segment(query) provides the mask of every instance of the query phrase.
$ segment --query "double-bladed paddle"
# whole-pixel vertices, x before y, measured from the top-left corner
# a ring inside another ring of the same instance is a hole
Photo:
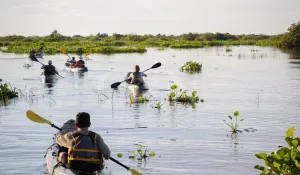
[[[39,61],[35,56],[29,56],[29,58],[33,61],[38,62],[44,66],[44,64]],[[65,77],[61,76],[55,69],[55,73],[61,77],[63,78]]]
[[[124,80],[120,82],[113,83],[111,86],[111,88],[116,88],[123,82],[129,80],[127,79],[125,80]],[[152,68],[147,69],[144,71],[142,72],[145,72],[151,69],[157,68],[161,66],[161,63],[159,62],[155,64],[151,67]]]
[[[52,123],[52,122],[42,117],[30,110],[29,109],[26,113],[27,118],[34,122],[39,123],[49,124],[51,126],[61,131],[63,130]],[[123,167],[129,171],[134,175],[142,175],[141,173],[134,169],[132,169],[129,167],[123,164],[115,159],[111,157],[110,156],[110,160],[111,160]]]

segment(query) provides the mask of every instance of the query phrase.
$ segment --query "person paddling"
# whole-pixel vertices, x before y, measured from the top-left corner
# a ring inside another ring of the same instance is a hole
[[[57,144],[68,149],[68,153],[66,152],[60,152],[59,155],[58,161],[62,163],[68,167],[68,168],[73,169],[78,171],[92,173],[96,171],[101,171],[103,166],[103,156],[105,159],[109,159],[111,154],[110,150],[103,140],[101,136],[94,132],[88,130],[91,125],[90,119],[90,115],[85,112],[79,112],[76,117],[75,125],[77,129],[75,131],[64,133],[67,132],[63,130],[57,134],[56,141]]]
[[[45,76],[48,76],[58,74],[56,70],[55,66],[52,65],[52,61],[50,59],[48,62],[48,65],[43,65],[41,69],[44,69],[44,72],[43,72]]]
[[[69,66],[74,65],[76,64],[76,62],[75,57],[72,57],[72,59],[70,58],[66,61],[71,65]],[[66,64],[67,66],[67,63]]]
[[[78,61],[74,64],[71,66],[74,68],[84,68],[85,66],[85,61],[84,63],[83,58],[84,57],[80,56]]]
[[[140,71],[140,67],[137,65],[135,65],[134,68],[134,72],[133,72],[129,75],[128,79],[130,79],[130,84],[134,84],[142,86],[145,83],[143,79],[144,75],[146,78],[147,76],[145,73],[141,72]]]

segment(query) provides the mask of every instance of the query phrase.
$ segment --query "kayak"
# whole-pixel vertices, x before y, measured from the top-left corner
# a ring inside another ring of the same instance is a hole
[[[40,52],[42,53],[36,53],[35,56],[37,58],[43,58],[44,54],[45,56],[44,52]]]
[[[130,84],[126,82],[124,83],[124,87],[131,91],[135,92],[138,91],[144,91],[149,90],[149,86],[146,84],[141,85],[141,86],[133,84]]]
[[[57,80],[57,75],[52,75],[48,76],[42,75],[42,79],[43,83],[52,83],[52,82]]]
[[[88,70],[88,68],[87,67],[79,68],[72,68],[70,63],[65,63],[65,69],[73,72],[87,72]]]
[[[59,147],[56,143],[56,134],[54,134],[54,135],[52,138],[50,143],[51,143],[50,147],[47,149],[46,158],[47,169],[49,174],[52,175],[80,175],[76,171],[65,167],[66,166],[58,165],[58,155]],[[101,172],[97,172],[92,175],[113,175],[109,166],[109,161],[104,159],[104,167]],[[66,125],[70,125],[67,123],[72,120],[70,120],[66,122],[62,128],[63,130],[64,126],[68,127],[70,127]],[[67,128],[65,129],[69,129],[71,128]]]

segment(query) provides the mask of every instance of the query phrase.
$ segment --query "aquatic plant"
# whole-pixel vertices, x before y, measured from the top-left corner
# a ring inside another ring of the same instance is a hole
[[[226,124],[227,125],[231,128],[231,132],[234,133],[240,132],[242,131],[238,130],[239,126],[239,121],[243,121],[244,119],[242,118],[238,119],[239,115],[240,115],[238,111],[235,111],[234,114],[234,119],[232,116],[228,115],[228,117],[230,120],[229,122],[225,120],[223,120]]]
[[[180,89],[178,94],[178,86],[175,84],[174,84],[170,86],[171,91],[168,97],[168,98],[169,101],[173,101],[185,103],[198,103],[200,100],[199,96],[197,96],[197,91],[193,91],[190,96],[187,94],[187,90]]]
[[[232,50],[228,45],[225,50],[225,52],[231,52]]]
[[[191,73],[195,73],[200,72],[202,68],[202,64],[196,62],[188,61],[190,62],[186,62],[180,69],[183,73],[185,70],[186,72]]]
[[[259,170],[261,171],[260,175],[295,175],[300,174],[300,155],[299,148],[300,138],[298,137],[294,138],[294,127],[290,128],[286,131],[286,136],[285,140],[288,145],[288,147],[282,147],[278,150],[274,150],[271,154],[264,153],[255,154],[255,156],[259,159],[260,159],[264,160],[266,167],[259,165],[255,165],[254,168]]]
[[[148,157],[154,157],[155,155],[155,153],[153,152],[149,152],[147,149],[147,147],[140,144],[139,143],[137,149],[130,151],[128,152],[132,154],[132,155],[128,157],[131,159],[135,159],[139,160],[146,159]]]
[[[155,103],[157,104],[153,107],[156,108],[159,110],[160,110],[163,104],[160,103],[162,102],[157,102],[159,103]]]
[[[12,87],[9,88],[7,83],[2,84],[1,81],[2,83],[2,79],[0,79],[0,101],[4,103],[5,106],[8,102],[8,100],[13,98],[18,97],[18,91],[17,93],[16,88],[12,88]]]

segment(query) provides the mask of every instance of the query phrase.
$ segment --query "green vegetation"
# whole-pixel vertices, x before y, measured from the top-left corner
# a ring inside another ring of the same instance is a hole
[[[157,102],[159,103],[155,103],[157,104],[153,107],[156,108],[159,110],[160,110],[163,104],[160,103],[162,102]]]
[[[202,68],[202,64],[196,62],[188,61],[190,62],[186,62],[180,69],[183,73],[184,71],[190,73],[190,74],[195,73],[196,73],[200,72]]]
[[[171,92],[168,97],[169,101],[173,101],[185,103],[192,103],[190,104],[198,103],[200,100],[199,96],[197,96],[197,91],[193,91],[191,95],[190,96],[187,94],[187,90],[184,90],[180,89],[178,94],[178,86],[175,84],[174,84],[170,86]]]
[[[133,154],[129,156],[129,159],[135,159],[139,160],[146,159],[148,157],[154,157],[155,155],[155,153],[153,152],[149,152],[147,149],[147,147],[140,144],[139,143],[137,149],[130,151],[129,152],[129,153]],[[122,157],[123,155],[122,153],[118,153],[117,155],[118,157]]]
[[[16,88],[12,88],[12,87],[9,88],[7,83],[2,84],[1,81],[2,83],[2,79],[0,79],[0,102],[2,102],[5,106],[8,102],[8,100],[13,98],[18,97],[18,91],[17,93]]]
[[[260,175],[293,175],[300,174],[300,153],[298,147],[299,147],[300,139],[299,137],[293,138],[294,131],[294,127],[287,129],[285,141],[288,145],[288,147],[282,147],[278,150],[273,151],[269,156],[265,153],[254,154],[259,159],[261,159],[265,161],[266,167],[259,165],[255,165],[254,168],[259,170],[261,171]]]
[[[235,111],[234,114],[235,119],[233,119],[233,117],[229,115],[228,116],[229,120],[230,118],[230,122],[228,122],[225,120],[223,120],[226,124],[227,125],[231,128],[231,132],[233,133],[237,133],[238,131],[240,132],[242,131],[238,130],[239,125],[238,123],[239,121],[243,121],[245,119],[240,118],[242,119],[238,119],[239,115],[240,115],[238,111]]]
[[[71,37],[62,35],[55,30],[49,35],[41,37],[39,36],[29,36],[27,37],[15,35],[0,37],[0,50],[4,52],[15,53],[29,53],[31,48],[38,48],[42,44],[46,45],[44,46],[43,51],[48,54],[53,54],[60,53],[60,48],[65,47],[71,53],[76,53],[79,47],[85,50],[90,50],[94,53],[112,54],[113,53],[143,53],[147,51],[145,48],[150,47],[155,47],[162,51],[165,48],[183,48],[187,49],[192,48],[200,48],[210,46],[219,46],[223,45],[227,47],[226,52],[231,52],[231,50],[228,46],[233,45],[247,45],[270,46],[291,50],[300,51],[300,21],[296,24],[292,24],[287,33],[272,36],[268,35],[256,35],[252,34],[246,35],[234,35],[227,33],[189,33],[176,36],[174,35],[142,35],[130,34],[124,35],[115,33],[110,36],[106,33],[86,36],[75,35]]]

